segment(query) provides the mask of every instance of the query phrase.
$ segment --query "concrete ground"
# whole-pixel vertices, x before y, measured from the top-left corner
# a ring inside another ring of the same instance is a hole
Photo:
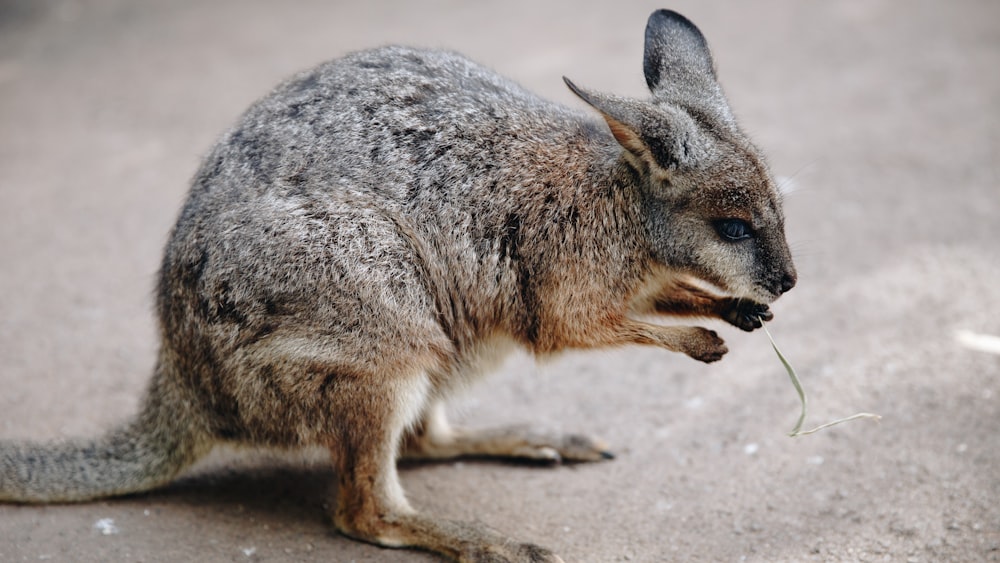
[[[795,440],[785,436],[797,417],[798,400],[764,335],[717,326],[732,350],[722,363],[708,366],[651,348],[572,354],[541,365],[519,356],[455,403],[455,418],[476,427],[514,422],[603,435],[620,454],[613,462],[549,468],[473,461],[404,467],[401,478],[414,505],[449,518],[482,521],[513,536],[547,545],[569,561],[1000,561],[1000,356],[957,334],[1000,335],[1000,4],[992,0],[676,2],[670,7],[646,1],[354,2],[1,0],[0,19],[0,437],[44,440],[100,432],[134,413],[157,347],[151,308],[152,282],[163,243],[201,156],[245,107],[286,75],[347,51],[389,42],[451,48],[464,52],[545,95],[575,105],[560,77],[597,89],[642,97],[641,55],[644,20],[654,8],[673,7],[700,25],[714,49],[721,80],[741,121],[769,157],[787,191],[788,232],[800,272],[799,286],[776,304],[771,330],[811,394],[811,424],[864,410],[882,414],[882,423],[859,421]],[[151,494],[76,506],[0,506],[0,561],[436,561],[430,554],[382,550],[334,534],[323,509],[332,472],[317,460],[289,462],[253,453],[217,455],[179,483]]]

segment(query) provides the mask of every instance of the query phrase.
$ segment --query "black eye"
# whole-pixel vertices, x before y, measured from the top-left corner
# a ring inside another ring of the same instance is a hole
[[[731,241],[738,241],[747,239],[753,237],[753,232],[751,228],[745,221],[738,219],[726,219],[717,221],[716,220],[715,227],[718,233],[725,239]]]

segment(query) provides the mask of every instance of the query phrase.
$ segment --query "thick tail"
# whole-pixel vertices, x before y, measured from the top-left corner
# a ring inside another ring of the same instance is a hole
[[[158,381],[154,381],[143,412],[131,423],[95,440],[80,440],[46,444],[0,442],[0,502],[73,502],[146,491],[167,483],[208,449],[191,417],[181,409],[170,408],[168,397],[157,393]]]

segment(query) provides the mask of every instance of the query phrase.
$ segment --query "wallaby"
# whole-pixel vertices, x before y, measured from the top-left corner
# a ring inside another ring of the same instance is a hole
[[[577,111],[540,99],[517,85],[455,53],[394,47],[358,52],[295,76],[253,105],[205,158],[166,246],[156,292],[161,347],[142,410],[132,422],[102,438],[49,445],[0,443],[0,500],[11,502],[68,502],[146,491],[167,483],[218,443],[329,448],[337,479],[332,521],[344,535],[388,547],[419,547],[459,561],[562,561],[546,548],[510,540],[487,527],[429,517],[411,508],[398,481],[396,460],[486,456],[582,461],[610,458],[607,447],[598,439],[511,430],[461,430],[449,427],[441,404],[517,345],[537,355],[630,344],[653,345],[713,363],[728,351],[716,333],[701,327],[657,325],[638,318],[647,314],[721,318],[749,332],[772,318],[768,306],[797,281],[784,234],[781,198],[760,154],[738,127],[720,88],[705,38],[688,19],[663,9],[650,16],[645,33],[644,76],[653,96],[644,101],[606,95],[565,83],[596,112]]]

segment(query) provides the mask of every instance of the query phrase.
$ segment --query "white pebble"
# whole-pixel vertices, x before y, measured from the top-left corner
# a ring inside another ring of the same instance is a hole
[[[744,448],[744,453],[747,455],[754,455],[759,449],[759,445],[756,443],[749,443]]]
[[[972,350],[1000,355],[1000,337],[994,335],[977,333],[965,330],[960,330],[955,333],[955,339],[959,345]]]
[[[95,522],[93,527],[99,531],[104,535],[111,535],[119,533],[119,528],[115,524],[113,519],[109,518],[102,518]]]

